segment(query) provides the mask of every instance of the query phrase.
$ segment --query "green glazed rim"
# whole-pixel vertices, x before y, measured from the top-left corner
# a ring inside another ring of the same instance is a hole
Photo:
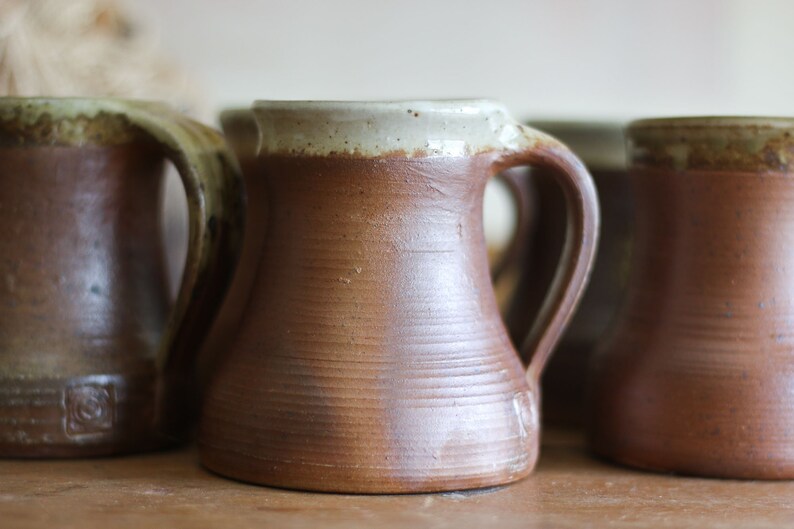
[[[147,134],[127,117],[128,112],[137,108],[147,108],[155,111],[159,108],[170,108],[165,103],[114,98],[0,97],[0,146],[54,146],[117,145],[138,141],[152,141],[151,135]]]
[[[765,172],[788,172],[794,169],[794,118],[779,117],[723,116],[706,116],[702,117],[676,117],[638,120],[630,123],[627,129],[627,139],[629,159],[632,166],[678,170],[707,170]]]

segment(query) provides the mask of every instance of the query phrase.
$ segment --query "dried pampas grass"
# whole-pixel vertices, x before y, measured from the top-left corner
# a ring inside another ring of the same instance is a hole
[[[134,24],[118,0],[0,0],[0,95],[39,96],[109,96],[167,101],[177,108],[200,118],[211,117],[204,97],[183,71],[163,58],[152,35]],[[186,204],[180,184],[172,169],[169,174],[164,192],[164,226],[171,290],[175,293],[184,262],[187,246],[187,219]]]
[[[205,114],[205,100],[185,73],[162,57],[158,50],[156,39],[133,23],[119,2],[110,0],[0,0],[0,95],[95,96],[112,96],[163,100],[193,114]]]

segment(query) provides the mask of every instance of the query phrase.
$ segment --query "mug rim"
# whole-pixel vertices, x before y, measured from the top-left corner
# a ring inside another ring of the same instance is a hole
[[[639,130],[679,128],[732,128],[755,127],[782,128],[794,128],[794,117],[779,116],[741,115],[706,115],[702,116],[679,116],[648,118],[643,118],[630,121],[626,127],[626,131]]]
[[[77,146],[92,145],[109,146],[151,140],[150,136],[134,125],[126,116],[126,112],[138,108],[147,107],[151,108],[168,107],[168,104],[161,101],[103,97],[2,96],[0,100],[0,145],[9,146]]]
[[[250,107],[253,111],[261,110],[291,111],[340,111],[361,109],[367,111],[421,111],[435,113],[470,114],[479,114],[485,111],[498,111],[507,113],[506,105],[495,99],[485,98],[442,98],[440,99],[401,99],[367,100],[278,100],[256,99]]]
[[[67,106],[72,105],[76,107],[89,107],[93,104],[110,103],[119,103],[135,105],[168,105],[165,101],[154,99],[145,99],[105,96],[22,96],[15,95],[11,96],[0,96],[0,106],[10,106],[22,104],[47,105]]]
[[[367,101],[279,100],[256,100],[251,107],[260,133],[258,152],[266,155],[338,156],[370,158],[388,156],[415,158],[443,156],[468,156],[486,152],[509,149],[523,135],[524,127],[512,118],[504,104],[492,99],[408,99],[402,100]]]
[[[686,170],[791,173],[794,169],[794,159],[789,155],[794,149],[794,118],[781,117],[727,116],[646,118],[630,123],[625,132],[630,166],[682,171]]]

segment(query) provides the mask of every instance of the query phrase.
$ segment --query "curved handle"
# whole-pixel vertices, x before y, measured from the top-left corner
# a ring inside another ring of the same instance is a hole
[[[193,360],[214,318],[233,275],[241,246],[245,206],[245,198],[240,170],[220,133],[188,118],[166,105],[131,101],[107,101],[104,105],[110,110],[124,115],[132,125],[141,129],[162,146],[165,155],[178,170],[187,196],[189,227],[189,244],[180,289],[162,338],[157,363],[164,379],[162,383],[167,394],[161,400],[166,409],[162,410],[162,422],[169,428],[184,426],[187,420],[184,404],[193,396]]]
[[[521,266],[526,250],[529,245],[531,228],[534,220],[534,195],[529,177],[525,168],[512,167],[500,173],[496,177],[504,182],[505,186],[512,195],[516,209],[516,225],[513,235],[509,244],[491,268],[492,282],[496,283],[509,271]]]
[[[528,363],[527,374],[528,380],[537,384],[544,366],[566,327],[586,286],[596,253],[600,219],[597,193],[589,174],[579,159],[559,141],[541,132],[519,124],[514,124],[516,134],[502,136],[508,138],[504,143],[505,149],[494,163],[495,172],[519,165],[531,165],[551,168],[558,179],[565,195],[568,221],[565,242],[557,271],[536,319],[520,349],[522,358]]]

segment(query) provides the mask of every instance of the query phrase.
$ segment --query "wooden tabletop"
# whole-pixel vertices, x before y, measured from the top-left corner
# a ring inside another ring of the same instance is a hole
[[[585,454],[577,434],[547,432],[539,466],[531,477],[511,486],[470,492],[423,495],[383,496],[359,496],[305,493],[260,487],[229,481],[199,467],[195,448],[127,457],[84,460],[38,461],[0,460],[0,526],[4,529],[29,528],[215,528],[338,528],[373,527],[377,529],[403,528],[562,527],[710,527],[775,528],[794,525],[794,482],[756,482],[696,479],[636,472],[597,461]]]

